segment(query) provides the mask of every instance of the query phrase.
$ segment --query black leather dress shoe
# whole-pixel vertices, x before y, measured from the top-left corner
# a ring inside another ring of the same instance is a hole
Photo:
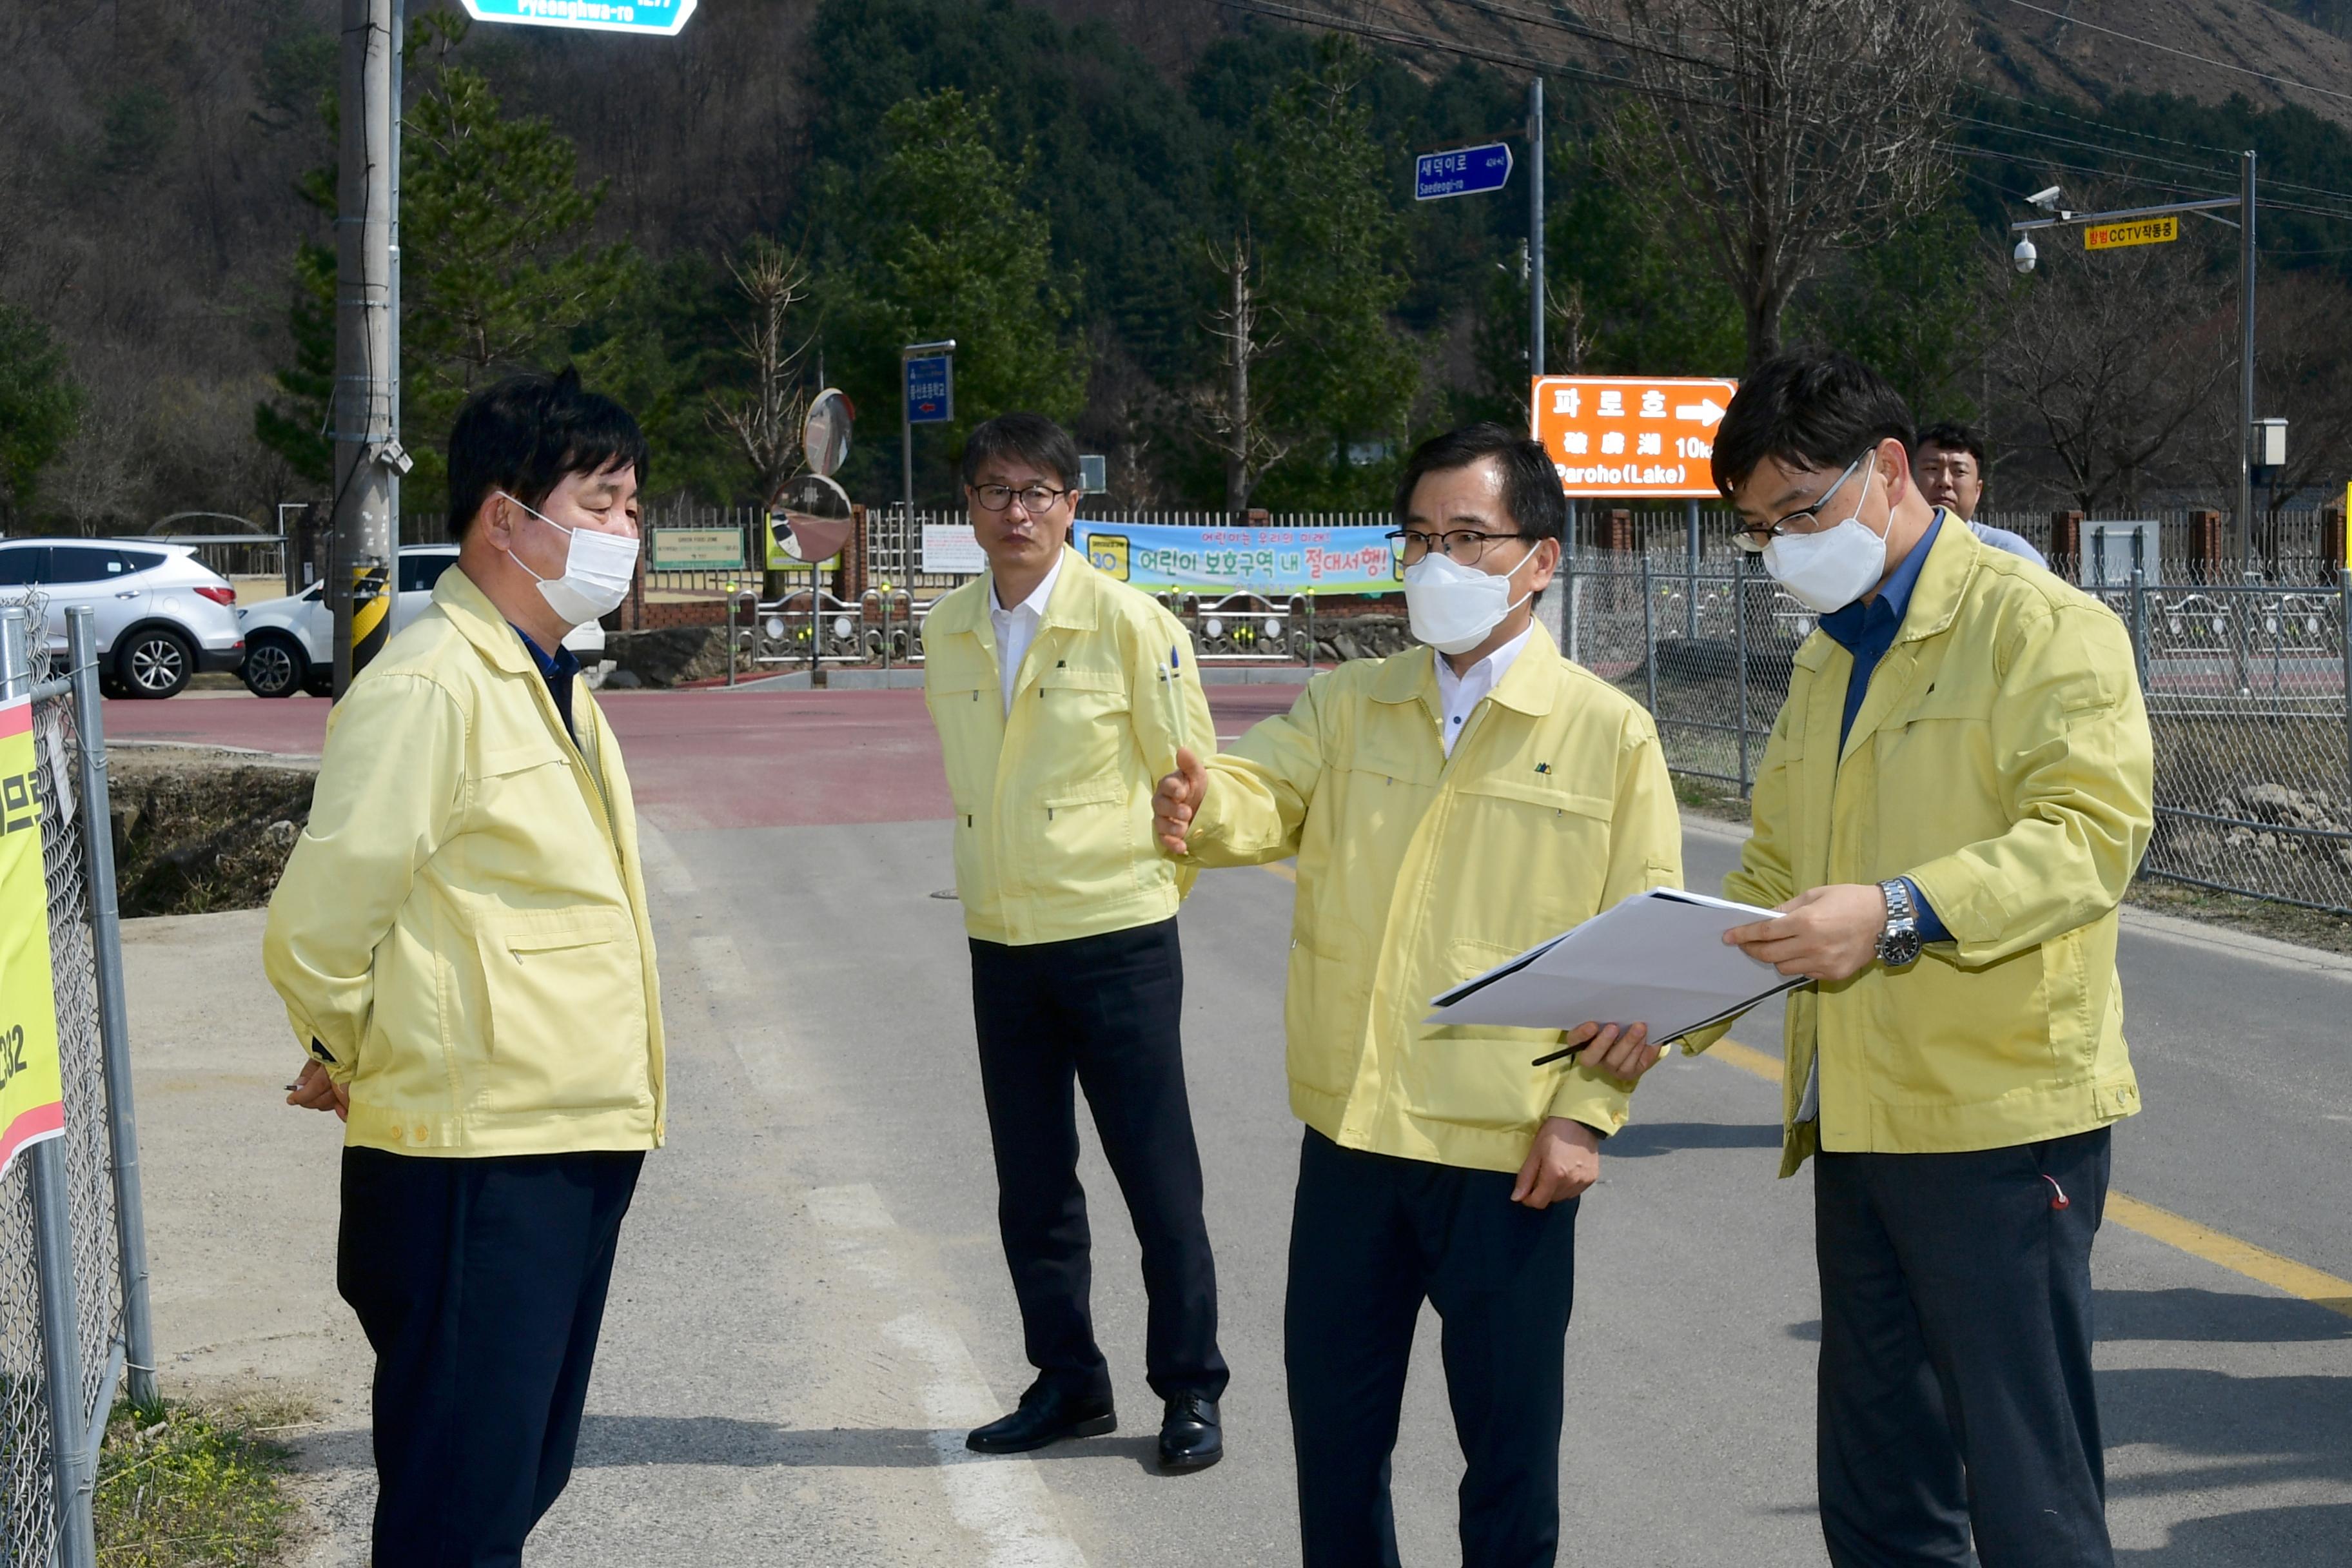
[[[1217,1402],[1194,1393],[1168,1398],[1159,1440],[1159,1459],[1163,1471],[1181,1473],[1203,1469],[1217,1463],[1223,1457],[1222,1427]]]
[[[1058,1386],[1040,1383],[1025,1393],[1014,1413],[967,1433],[967,1448],[981,1453],[1007,1454],[1030,1451],[1066,1438],[1102,1436],[1116,1430],[1116,1419],[1112,1402],[1108,1395],[1073,1395]]]

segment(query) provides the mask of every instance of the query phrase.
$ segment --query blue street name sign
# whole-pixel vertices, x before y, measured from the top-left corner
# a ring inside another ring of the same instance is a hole
[[[1514,164],[1511,151],[1507,143],[1498,142],[1418,155],[1415,163],[1415,199],[1428,200],[1500,190],[1506,185]]]
[[[944,423],[952,421],[952,394],[951,356],[941,355],[906,359],[904,363],[907,422],[910,424]]]
[[[695,10],[698,0],[465,0],[465,8],[472,18],[488,22],[530,25],[660,36],[677,36]]]

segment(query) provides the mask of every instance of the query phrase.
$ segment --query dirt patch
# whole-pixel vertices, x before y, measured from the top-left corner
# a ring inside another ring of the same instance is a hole
[[[110,746],[109,760],[121,910],[124,918],[202,913],[260,907],[268,902],[309,815],[317,765],[229,752]]]

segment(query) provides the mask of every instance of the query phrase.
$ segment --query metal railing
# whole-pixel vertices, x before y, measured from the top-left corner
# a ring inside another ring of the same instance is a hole
[[[2352,914],[2352,574],[2327,582],[2162,585],[2141,571],[2131,583],[2092,590],[2129,628],[2155,745],[2156,828],[2143,873],[2221,892]],[[1561,645],[1570,655],[1641,701],[1655,720],[1670,768],[1748,792],[1786,691],[1796,650],[1818,620],[1746,560],[1703,562],[1696,571],[1685,557],[1601,560],[1580,552],[1555,588]]]
[[[286,577],[288,539],[283,535],[152,535],[151,542],[193,546],[197,560],[207,568],[226,577]]]
[[[144,1237],[93,611],[79,605],[68,611],[69,673],[47,679],[46,639],[32,637],[27,606],[0,606],[0,697],[33,697],[36,770],[62,1086],[63,1134],[29,1146],[0,1184],[0,1539],[7,1562],[90,1568],[97,1562],[91,1512],[100,1447],[119,1384],[142,1409],[157,1405]]]

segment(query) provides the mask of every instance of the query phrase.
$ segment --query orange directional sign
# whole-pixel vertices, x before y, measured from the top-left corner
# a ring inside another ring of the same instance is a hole
[[[1532,382],[1532,433],[1552,460],[1567,494],[1578,497],[1717,497],[1711,464],[1715,433],[1738,385],[1731,379],[1541,376]]]

